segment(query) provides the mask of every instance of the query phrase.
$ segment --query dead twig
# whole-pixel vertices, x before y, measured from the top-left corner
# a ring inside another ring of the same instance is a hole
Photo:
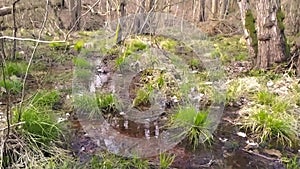
[[[16,37],[17,32],[16,17],[15,11],[17,10],[15,8],[16,4],[21,0],[15,0],[13,3],[12,7],[13,23],[13,37]],[[15,61],[16,58],[16,40],[13,41],[12,57]]]
[[[248,150],[243,149],[241,150],[250,154],[255,155],[259,157],[263,158],[267,160],[274,161],[281,161],[279,159],[266,156],[262,154],[257,153],[252,151],[248,151]]]
[[[0,40],[3,39],[15,40],[24,41],[30,41],[40,43],[48,43],[46,44],[55,43],[64,43],[67,41],[47,41],[38,39],[26,38],[15,37],[7,36],[2,36],[1,35]]]

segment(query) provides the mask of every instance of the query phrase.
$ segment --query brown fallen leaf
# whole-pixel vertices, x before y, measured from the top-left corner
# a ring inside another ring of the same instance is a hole
[[[273,149],[264,149],[264,152],[268,154],[268,155],[275,156],[279,158],[283,157],[282,156],[281,152],[279,150]]]

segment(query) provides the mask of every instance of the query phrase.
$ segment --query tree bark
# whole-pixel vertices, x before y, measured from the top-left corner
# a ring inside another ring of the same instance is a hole
[[[72,28],[74,26],[73,30],[78,31],[76,30],[80,30],[80,24],[81,8],[81,0],[70,0],[69,10],[70,10],[71,19],[70,28]]]
[[[284,23],[286,26],[285,33],[292,36],[298,34],[300,31],[300,12],[299,7],[300,9],[300,4],[299,0],[286,0],[284,1],[283,1],[281,6],[283,11],[285,14],[285,18]]]
[[[122,36],[123,34],[122,30],[123,22],[123,18],[126,14],[125,9],[126,4],[125,0],[121,0],[119,4],[119,8],[118,13],[119,13],[118,24],[116,32],[116,42],[117,44],[121,44],[122,40]]]
[[[280,63],[286,60],[289,53],[287,49],[287,45],[286,40],[284,33],[284,27],[283,22],[284,16],[281,10],[280,3],[276,0],[260,0],[256,3],[257,19],[257,31],[258,47],[256,63],[256,67],[261,68],[267,68],[271,66],[275,63]]]
[[[250,3],[249,5],[248,0],[241,0],[237,2],[240,10],[241,18],[244,32],[244,36],[246,40],[250,57],[253,59],[254,65],[255,63],[254,57],[255,58],[257,54],[257,38],[255,24],[255,20],[252,12],[250,8]]]
[[[281,10],[278,0],[260,0],[255,2],[255,10],[250,10],[250,5],[248,0],[239,0],[238,3],[240,9],[243,26],[244,30],[244,34],[247,41],[248,46],[250,55],[253,59],[254,65],[257,68],[266,69],[270,67],[275,63],[280,63],[286,60],[287,56],[289,55],[289,49],[287,45],[286,40],[284,33],[284,27],[283,22],[284,16]],[[256,15],[255,15],[253,11],[256,11]]]
[[[212,6],[211,10],[212,14],[212,18],[217,18],[218,8],[218,3],[219,5],[218,0],[212,0]]]
[[[205,14],[207,15],[206,20],[213,18],[212,11],[212,0],[205,0]]]
[[[220,4],[219,15],[219,19],[225,19],[226,16],[228,11],[228,0],[220,0]]]
[[[205,7],[206,5],[205,0],[200,0],[199,5],[199,21],[202,22],[206,21],[207,20],[205,10],[206,12]]]

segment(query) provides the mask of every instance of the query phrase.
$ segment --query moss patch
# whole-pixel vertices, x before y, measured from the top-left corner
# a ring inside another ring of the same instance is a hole
[[[257,33],[255,27],[255,22],[256,22],[254,17],[251,11],[252,10],[248,10],[246,13],[245,24],[245,26],[249,33],[251,40],[252,40],[251,45],[254,49],[256,55],[258,52],[258,44]]]

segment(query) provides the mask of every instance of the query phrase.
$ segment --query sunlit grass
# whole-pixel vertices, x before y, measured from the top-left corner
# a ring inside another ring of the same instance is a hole
[[[73,103],[76,110],[83,115],[91,119],[99,117],[104,113],[111,113],[116,110],[117,110],[120,105],[118,102],[117,98],[112,94],[101,93],[101,94],[92,95],[90,94],[86,94],[74,96]]]
[[[77,57],[73,59],[74,64],[77,68],[88,69],[92,67],[91,63],[86,59],[81,57]]]
[[[54,90],[52,91],[47,91],[43,90],[37,92],[20,110],[16,109],[13,116],[14,122],[18,122],[19,113],[21,113],[21,122],[25,122],[23,123],[22,128],[23,133],[31,137],[35,142],[39,142],[48,145],[52,141],[58,140],[58,139],[61,134],[62,127],[59,123],[52,108],[54,104],[58,102],[60,97],[58,92]]]
[[[132,103],[134,107],[137,106],[141,105],[139,104],[144,104],[151,101],[151,99],[153,92],[154,89],[153,88],[151,85],[146,85],[145,87],[141,88],[138,89],[136,93],[136,97],[134,98],[133,103]]]
[[[173,155],[164,153],[160,153],[159,158],[160,162],[159,169],[168,169],[172,164],[176,156],[177,155]]]
[[[195,107],[190,106],[186,106],[188,107],[180,107],[176,113],[171,117],[170,124],[168,124],[172,127],[180,127],[184,128],[184,133],[181,134],[187,135],[186,136],[192,145],[194,149],[200,144],[198,143],[203,143],[212,139],[212,135],[208,129],[210,123],[208,117],[208,111],[197,111]]]
[[[85,166],[92,169],[110,169],[121,168],[128,169],[132,168],[143,169],[147,169],[150,167],[148,161],[140,159],[141,158],[134,157],[126,159],[116,155],[108,153],[102,153],[99,155],[94,155],[92,158]]]
[[[259,138],[260,142],[264,142],[274,140],[277,144],[284,145],[293,146],[293,145],[298,139],[297,132],[297,128],[296,130],[295,125],[296,121],[294,117],[284,112],[275,112],[270,109],[264,108],[260,108],[256,109],[253,109],[250,113],[249,111],[249,116],[247,116],[243,118],[242,127],[248,130]]]

